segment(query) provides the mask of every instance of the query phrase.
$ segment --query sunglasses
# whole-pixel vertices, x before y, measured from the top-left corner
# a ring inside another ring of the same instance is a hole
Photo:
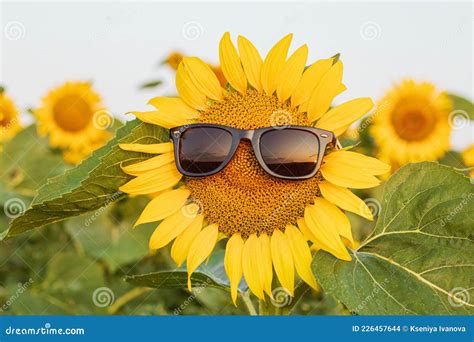
[[[269,174],[275,177],[291,180],[301,180],[313,177],[320,168],[325,151],[328,146],[340,148],[340,144],[333,132],[311,127],[299,126],[270,127],[251,130],[243,130],[221,125],[209,124],[190,124],[173,128],[170,131],[174,146],[175,161],[179,172],[188,177],[206,177],[220,172],[230,161],[236,152],[241,140],[246,140],[251,142],[256,158],[263,169]]]

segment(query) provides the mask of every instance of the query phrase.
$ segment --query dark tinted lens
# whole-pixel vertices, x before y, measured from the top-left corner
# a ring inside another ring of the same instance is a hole
[[[224,161],[230,152],[232,144],[232,137],[229,132],[221,128],[205,127],[194,127],[186,130],[182,133],[180,138],[179,159],[182,168],[187,172],[196,175],[205,174],[216,170]]]
[[[316,135],[302,130],[289,128],[269,131],[262,135],[260,143],[260,152],[265,163],[271,171],[281,176],[294,177],[301,177],[309,175],[314,171],[318,160],[319,145],[319,141]]]

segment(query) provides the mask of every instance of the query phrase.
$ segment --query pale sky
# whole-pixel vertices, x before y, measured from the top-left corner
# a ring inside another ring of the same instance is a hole
[[[305,42],[310,48],[310,60],[329,57],[339,52],[344,63],[344,82],[349,89],[337,99],[336,104],[358,96],[369,96],[376,100],[395,82],[407,77],[434,82],[440,88],[473,99],[473,10],[472,2],[363,2],[282,1],[240,2],[85,1],[79,2],[1,1],[0,25],[2,32],[0,51],[0,82],[23,110],[36,106],[48,89],[67,80],[93,80],[95,87],[112,113],[123,118],[123,113],[133,110],[147,110],[146,102],[153,96],[174,94],[173,72],[157,63],[172,51],[179,50],[217,64],[218,58],[218,43],[224,31],[230,31],[234,39],[241,33],[254,43],[263,55],[276,41],[289,32],[294,33],[292,51]],[[474,125],[453,132],[453,146],[459,150],[474,141]],[[165,86],[152,90],[138,90],[139,84],[158,78],[165,82]]]

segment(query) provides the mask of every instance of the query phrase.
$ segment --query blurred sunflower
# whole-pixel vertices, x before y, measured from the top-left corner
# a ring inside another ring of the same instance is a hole
[[[21,128],[19,120],[19,114],[17,109],[12,99],[8,97],[3,89],[0,89],[0,142],[6,141],[13,137]]]
[[[311,268],[312,255],[307,241],[343,260],[352,260],[345,246],[354,247],[350,223],[343,210],[354,212],[368,219],[372,219],[371,213],[363,201],[347,188],[363,189],[377,186],[381,182],[374,176],[386,173],[390,167],[376,159],[349,151],[337,150],[324,157],[324,163],[316,177],[300,181],[288,181],[272,177],[262,170],[248,144],[242,143],[230,163],[220,173],[204,178],[184,178],[175,167],[172,142],[157,144],[121,144],[123,150],[148,153],[157,155],[140,163],[123,166],[124,173],[137,176],[119,189],[128,194],[147,194],[164,191],[148,203],[135,225],[162,220],[152,235],[149,244],[151,249],[162,248],[172,241],[171,256],[179,266],[186,260],[189,277],[203,261],[208,258],[219,240],[228,238],[224,263],[230,282],[232,300],[236,302],[238,285],[243,275],[252,293],[261,299],[272,295],[273,268],[281,285],[293,296],[295,270],[303,281],[316,289],[316,283]],[[230,34],[225,33],[219,45],[220,65],[229,85],[224,90],[209,65],[195,57],[184,57],[178,68],[176,82],[179,98],[158,97],[149,101],[157,111],[133,113],[142,121],[167,128],[195,122],[220,124],[243,129],[254,129],[274,125],[275,113],[284,113],[293,125],[314,126],[342,134],[351,124],[370,110],[374,103],[368,98],[358,98],[330,108],[331,102],[345,88],[342,83],[342,62],[331,58],[318,61],[306,68],[308,49],[304,44],[287,59],[292,35],[287,35],[272,48],[264,60],[251,42],[242,36],[238,36],[238,51],[231,41]]]
[[[452,110],[452,102],[446,92],[437,90],[433,83],[423,82],[418,83],[412,80],[405,80],[392,89],[377,103],[377,107],[373,115],[373,124],[370,130],[377,146],[379,158],[390,163],[393,170],[407,163],[426,161],[435,161],[444,155],[450,148],[450,138],[451,128],[449,122],[449,115]]]
[[[462,154],[463,160],[466,166],[470,167],[474,167],[474,144],[473,144],[465,150]],[[474,170],[471,170],[470,173],[470,177],[474,177]]]
[[[41,106],[34,111],[37,121],[38,133],[43,136],[49,136],[49,141],[52,148],[61,148],[66,161],[74,164],[80,162],[94,150],[102,145],[110,138],[110,134],[107,130],[108,126],[103,124],[102,120],[104,116],[108,115],[103,106],[99,95],[93,89],[91,84],[87,82],[67,82],[62,85],[49,91],[47,95],[43,98]]]

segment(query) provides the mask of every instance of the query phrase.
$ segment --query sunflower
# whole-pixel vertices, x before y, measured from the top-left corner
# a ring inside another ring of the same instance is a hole
[[[462,154],[463,160],[466,166],[470,167],[474,167],[474,144],[473,144],[465,150]],[[470,173],[470,177],[474,177],[474,170],[471,170]]]
[[[175,51],[171,53],[170,53],[166,59],[164,61],[165,65],[166,64],[174,70],[178,70],[179,65],[185,56],[182,53]],[[221,86],[226,87],[224,86],[228,83],[224,75],[220,66],[216,66],[211,64],[209,64],[210,67],[217,77]]]
[[[120,188],[124,193],[139,194],[161,193],[150,201],[135,224],[161,221],[150,238],[149,247],[154,250],[164,247],[174,240],[171,249],[171,256],[180,267],[185,261],[189,277],[203,261],[209,257],[218,241],[226,240],[224,264],[230,283],[232,300],[236,303],[238,285],[243,275],[253,294],[264,300],[266,294],[271,297],[275,273],[280,284],[290,295],[294,294],[295,270],[303,281],[316,288],[316,282],[310,266],[312,258],[310,243],[344,260],[352,260],[345,246],[354,247],[350,223],[343,211],[350,211],[372,220],[370,211],[363,201],[347,188],[363,189],[377,186],[381,182],[374,176],[386,173],[390,167],[376,159],[346,150],[334,151],[324,157],[324,163],[317,175],[307,180],[291,181],[274,178],[262,170],[248,144],[241,143],[231,162],[220,173],[204,178],[184,178],[178,171],[174,162],[172,141],[156,144],[121,144],[123,150],[148,153],[156,156],[142,162],[123,166],[124,172],[136,177]],[[207,64],[195,57],[185,57],[178,67],[176,81],[179,98],[156,97],[149,101],[157,111],[133,113],[142,121],[167,128],[195,122],[221,124],[242,129],[254,129],[273,125],[277,114],[283,113],[295,125],[315,126],[341,134],[356,120],[368,112],[374,104],[369,98],[358,98],[330,108],[332,100],[346,88],[342,83],[342,62],[331,58],[318,61],[306,68],[308,49],[306,45],[301,46],[287,59],[292,34],[287,35],[276,44],[263,60],[253,44],[243,36],[238,36],[238,51],[227,32],[221,39],[219,49],[220,65],[228,83],[226,89],[222,88],[215,74]]]
[[[370,130],[378,149],[378,157],[390,163],[395,169],[407,163],[426,161],[435,161],[444,155],[450,148],[450,132],[449,115],[452,110],[452,103],[446,92],[438,91],[432,83],[425,82],[417,83],[412,80],[404,80],[392,89],[378,102],[377,107],[373,115],[373,124]]]
[[[50,145],[54,148],[60,148],[63,152],[66,161],[76,163],[80,161],[90,154],[93,150],[102,145],[110,138],[110,133],[107,131],[108,125],[104,125],[103,121],[104,117],[108,115],[103,106],[99,95],[95,92],[90,83],[86,82],[67,82],[64,84],[51,90],[42,100],[41,106],[35,110],[35,115],[37,119],[38,133],[42,136],[49,136]]]
[[[0,89],[0,142],[6,141],[14,136],[21,128],[19,120],[19,114],[17,109],[12,99],[8,97],[3,89]]]

